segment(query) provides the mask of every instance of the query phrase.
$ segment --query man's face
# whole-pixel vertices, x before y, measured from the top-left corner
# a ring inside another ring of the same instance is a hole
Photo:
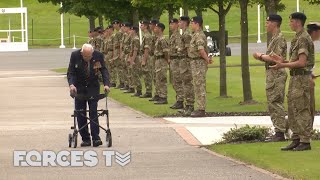
[[[155,25],[153,24],[149,24],[149,28],[153,31],[155,27]]]
[[[320,30],[316,30],[318,31],[313,31],[311,34],[311,36],[313,40],[314,41],[315,41],[319,40],[320,36]]]
[[[91,60],[92,56],[92,51],[88,50],[83,50],[83,52],[81,52],[83,59],[87,62],[89,62]]]
[[[159,27],[155,26],[154,28],[154,32],[155,34],[159,34],[159,33],[161,30]]]
[[[196,22],[192,21],[191,23],[191,27],[192,31],[195,31],[198,26],[198,24]]]
[[[114,29],[118,29],[119,28],[119,24],[115,23],[114,22],[113,27]]]
[[[297,29],[299,21],[295,19],[290,19],[290,21],[289,25],[291,29],[291,30],[295,31]]]
[[[178,23],[170,23],[169,26],[171,31],[173,31],[177,29],[178,27]]]
[[[277,22],[271,21],[269,21],[267,20],[265,25],[267,32],[272,32],[277,26]]]
[[[109,32],[109,29],[105,29],[104,34],[103,32],[104,37],[108,36]]]

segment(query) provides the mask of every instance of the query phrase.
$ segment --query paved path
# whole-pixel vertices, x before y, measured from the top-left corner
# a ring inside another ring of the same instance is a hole
[[[271,120],[269,116],[233,116],[227,117],[217,117],[195,118],[163,118],[170,123],[176,124],[187,129],[197,140],[194,145],[209,145],[221,141],[223,133],[228,131],[232,128],[241,127],[246,125],[255,126],[262,126],[274,128],[272,126]],[[314,129],[320,129],[320,116],[315,116]]]
[[[13,167],[13,150],[36,150],[40,151],[49,150],[57,152],[64,150],[75,150],[67,147],[67,135],[71,132],[69,128],[72,123],[71,115],[73,108],[73,103],[68,94],[68,90],[65,78],[54,73],[45,70],[34,72],[40,67],[27,68],[29,63],[36,64],[31,52],[28,63],[24,66],[29,70],[20,71],[24,64],[19,64],[20,68],[9,70],[0,66],[0,97],[1,101],[0,106],[0,179],[8,180],[13,179],[74,179],[78,180],[83,179],[149,179],[245,179],[275,179],[274,176],[257,171],[248,167],[211,154],[196,146],[192,146],[187,143],[193,141],[192,137],[185,128],[177,124],[172,124],[162,120],[150,118],[110,100],[109,105],[114,145],[111,149],[102,146],[98,148],[77,148],[77,150],[93,150],[97,152],[99,161],[98,166],[92,167]],[[115,150],[122,153],[131,152],[131,162],[126,166],[122,167],[114,162],[112,167],[106,167],[102,153],[106,150]],[[186,141],[178,135],[184,134],[192,139]],[[105,140],[104,132],[101,132],[102,140]],[[101,125],[105,124],[104,120],[100,119]],[[100,103],[101,109],[104,103]]]

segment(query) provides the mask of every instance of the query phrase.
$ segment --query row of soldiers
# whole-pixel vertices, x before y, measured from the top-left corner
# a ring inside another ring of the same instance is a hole
[[[145,21],[147,20],[140,21],[140,27],[133,26],[129,22],[122,23],[116,19],[104,30],[97,28],[92,32],[89,32],[90,39],[88,43],[92,44],[95,49],[101,52],[105,55],[105,62],[109,69],[111,86],[125,91],[125,93],[134,93],[132,97],[148,98],[156,104],[167,104],[168,91],[167,90],[167,75],[168,69],[171,70],[173,87],[176,93],[176,102],[170,108],[175,109],[179,109],[179,112],[186,116],[199,117],[205,116],[206,100],[206,74],[208,66],[213,61],[208,56],[207,39],[201,28],[203,21],[202,17],[197,16],[190,19],[188,16],[183,16],[178,19],[174,18],[170,20],[169,25],[172,34],[168,41],[164,36],[165,25],[157,20]],[[143,95],[141,80],[144,80],[145,92]],[[142,42],[140,45],[139,28],[141,29],[142,35]],[[194,109],[195,98],[197,103],[197,110]],[[191,24],[191,32],[189,29],[189,24]]]
[[[310,140],[312,132],[315,113],[314,80],[316,77],[313,72],[315,61],[315,51],[313,41],[319,40],[320,34],[320,24],[315,22],[310,22],[307,26],[307,31],[304,27],[307,18],[304,13],[297,12],[290,15],[290,27],[296,34],[292,40],[289,52],[289,59],[287,62],[287,43],[280,29],[282,21],[282,17],[276,14],[272,14],[267,17],[266,24],[267,31],[273,35],[268,46],[266,53],[253,53],[255,59],[265,62],[266,74],[266,92],[269,112],[275,129],[275,134],[271,140],[274,141],[285,141],[285,133],[289,128],[292,132],[292,143],[280,149],[284,151],[298,151],[311,150]],[[288,122],[285,117],[285,112],[284,103],[287,74],[284,68],[290,68],[290,79],[288,93]]]

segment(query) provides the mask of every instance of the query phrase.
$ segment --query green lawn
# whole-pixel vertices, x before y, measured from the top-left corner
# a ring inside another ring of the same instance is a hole
[[[219,94],[219,68],[209,68],[207,75],[207,112],[254,112],[267,111],[266,103],[265,86],[265,73],[264,66],[250,66],[251,80],[252,92],[254,100],[258,101],[258,104],[252,105],[248,105],[244,106],[239,104],[239,102],[243,101],[242,92],[242,88],[241,67],[227,67],[227,74],[228,94],[232,98],[218,98]],[[125,94],[121,91],[116,89],[112,89],[110,95],[114,99],[135,109],[151,116],[164,116],[176,113],[176,111],[169,108],[175,101],[175,93],[173,89],[171,84],[168,84],[168,97],[169,105],[154,105],[150,102],[145,99],[135,98],[131,97],[127,94]],[[240,61],[240,57],[233,56],[227,58],[228,65],[239,65]],[[250,58],[250,62],[252,65],[257,64],[263,64]],[[319,96],[320,88],[319,86],[316,86],[316,98]],[[320,107],[320,102],[316,100],[316,106],[319,111]],[[54,70],[60,72],[66,72],[66,68]],[[316,69],[316,74],[320,74],[320,69]],[[218,58],[215,64],[210,66],[216,66],[218,63]],[[318,78],[315,83],[320,83]]]
[[[29,43],[31,48],[46,47],[58,47],[60,44],[60,16],[57,11],[60,6],[54,6],[50,3],[40,3],[36,0],[23,0],[24,6],[28,8],[28,29]],[[78,17],[69,14],[65,14],[64,19],[64,25],[65,45],[68,47],[73,47],[73,39],[68,39],[70,30],[70,36],[77,35],[76,44],[78,46],[87,40],[88,20],[84,17]],[[240,42],[240,11],[239,7],[235,5],[231,9],[226,18],[226,28],[229,33],[229,42]],[[290,0],[281,0],[286,6],[285,11],[280,13],[283,17],[283,32],[289,40],[293,35],[288,26],[288,18],[290,14],[296,10],[296,1]],[[249,28],[249,38],[250,42],[257,42],[257,5],[248,8]],[[20,28],[20,17],[19,13],[14,15],[0,15],[0,29],[8,29],[10,24],[12,29],[16,29]],[[301,0],[300,3],[300,9],[305,12],[308,17],[308,21],[318,20],[318,5],[310,5],[305,1]],[[211,30],[218,30],[218,16],[210,10],[203,11],[204,25],[209,25]],[[14,1],[0,1],[0,7],[3,8],[16,7],[20,6],[20,2],[16,0]],[[261,33],[265,35],[264,21],[265,17],[264,8],[261,8]],[[161,21],[168,25],[168,17],[165,11],[161,17]],[[21,34],[13,31],[12,35],[18,40],[21,38]],[[0,32],[0,38],[8,37],[6,32]],[[189,16],[193,16],[196,14],[192,11],[190,11]],[[262,41],[265,42],[266,36],[262,34]],[[167,26],[165,33],[168,34],[169,27]],[[175,18],[180,15],[175,14]],[[70,20],[70,28],[69,25],[69,18]],[[32,38],[36,40],[31,41]]]
[[[231,157],[244,162],[248,163],[275,173],[289,178],[311,180],[316,180],[320,179],[319,163],[320,161],[319,150],[320,152],[320,141],[313,141],[312,144],[312,150],[303,152],[286,152],[280,151],[280,148],[287,145],[290,142],[272,143],[260,143],[238,144],[234,144],[212,145],[208,147],[211,150],[223,155]]]

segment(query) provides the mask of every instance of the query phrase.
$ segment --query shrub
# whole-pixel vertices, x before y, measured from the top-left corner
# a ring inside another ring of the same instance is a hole
[[[314,140],[320,140],[320,131],[318,129],[314,129],[312,132],[312,136],[311,139]]]
[[[271,129],[267,127],[254,126],[250,127],[251,126],[247,125],[239,128],[231,128],[230,131],[227,132],[223,134],[223,139],[222,143],[228,143],[247,142],[258,142],[265,141],[266,137],[271,136]]]

